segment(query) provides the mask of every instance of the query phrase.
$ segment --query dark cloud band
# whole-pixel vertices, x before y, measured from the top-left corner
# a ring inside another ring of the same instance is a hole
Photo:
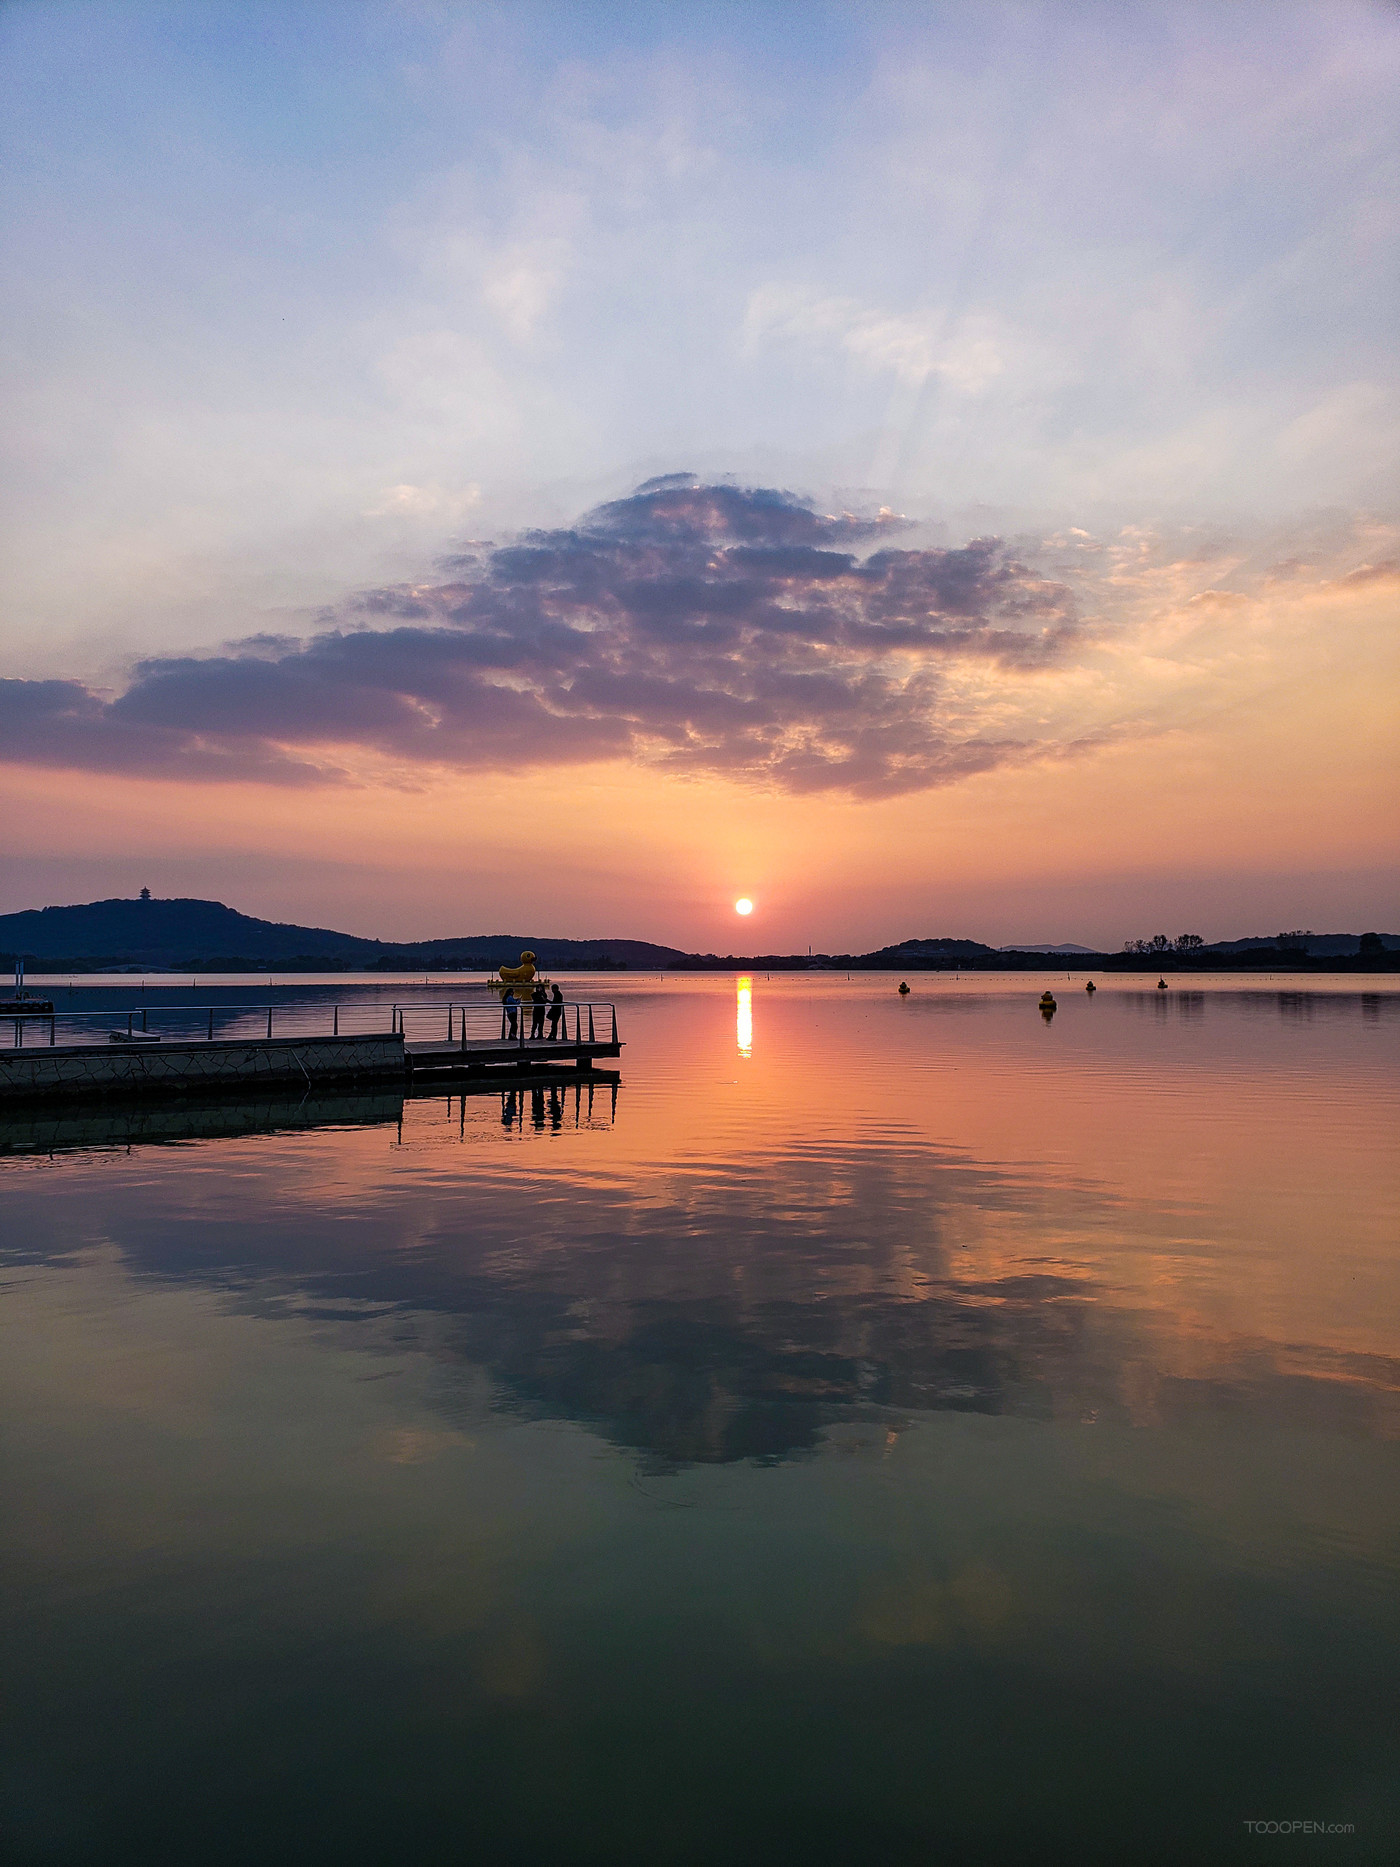
[[[156,658],[138,663],[126,692],[108,701],[73,682],[0,682],[0,757],[15,762],[199,779],[251,779],[278,784],[344,781],[357,749],[406,764],[501,769],[632,757],[692,772],[722,773],[802,791],[842,788],[873,796],[925,788],[1015,757],[1027,748],[945,719],[942,669],[959,657],[1024,669],[1055,660],[1079,632],[1068,590],[1015,560],[996,539],[979,539],[957,550],[901,550],[888,541],[899,521],[823,515],[780,491],[699,484],[673,474],[590,514],[573,529],[537,533],[448,568],[448,582],[364,593],[344,610],[339,625],[301,642],[252,637],[221,656]]]

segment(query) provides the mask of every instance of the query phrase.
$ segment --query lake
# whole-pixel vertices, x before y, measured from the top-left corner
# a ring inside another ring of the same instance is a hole
[[[0,1767],[6,1858],[25,1863],[665,1863],[1393,1861],[1400,1829],[1395,1743],[1400,1569],[1400,992],[1391,980],[1100,982],[1053,974],[972,978],[815,975],[591,978],[567,993],[619,1001],[620,1082],[464,1093],[290,1096],[257,1104],[46,1112],[0,1119],[6,1705]],[[443,1004],[461,986],[342,981],[278,990],[280,1002]],[[132,1005],[137,988],[106,982],[62,1002]],[[1351,1833],[1251,1831],[1298,1821]]]

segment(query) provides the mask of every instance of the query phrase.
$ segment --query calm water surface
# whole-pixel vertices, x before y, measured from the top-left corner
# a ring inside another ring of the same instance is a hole
[[[1308,990],[1115,983],[1091,999],[1060,974],[1055,1020],[1037,1015],[1041,979],[917,980],[761,976],[590,984],[622,1002],[619,1088],[367,1097],[0,1121],[6,1708],[0,1745],[0,1818],[15,1862],[723,1863],[1394,1860],[1400,1848],[1397,1784],[1400,994],[1308,980]],[[1251,1836],[1249,1820],[1353,1824],[1352,1836]]]

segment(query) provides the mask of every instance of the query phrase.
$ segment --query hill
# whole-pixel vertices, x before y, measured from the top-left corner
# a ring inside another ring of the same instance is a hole
[[[1211,943],[1208,950],[1213,953],[1243,953],[1266,947],[1303,951],[1313,957],[1343,957],[1357,954],[1362,936],[1358,934],[1316,934],[1309,931],[1297,931],[1288,933],[1244,938],[1232,941]],[[1383,934],[1378,936],[1385,950],[1400,950],[1400,936]]]
[[[258,963],[297,957],[336,959],[372,964],[384,950],[382,943],[326,929],[271,922],[242,914],[218,902],[186,898],[162,900],[118,898],[81,905],[48,907],[0,917],[0,950],[23,954],[33,962],[109,962],[185,966],[223,956]]]
[[[978,941],[958,938],[922,938],[908,940],[879,949],[869,957],[893,963],[909,960],[971,958],[992,953],[996,950]]]
[[[483,970],[517,960],[522,949],[533,948],[544,967],[666,966],[682,956],[676,949],[629,939],[567,940],[528,935],[483,935],[404,943],[375,940],[326,929],[269,921],[245,915],[218,902],[188,898],[160,899],[116,899],[80,905],[49,907],[0,916],[0,955],[23,955],[31,971],[129,965],[199,971],[311,968],[417,968]]]
[[[1071,942],[1049,943],[1013,943],[998,948],[1003,952],[1022,952],[1052,955],[1068,954],[1073,955],[1097,955],[1098,949]]]
[[[1097,954],[1075,944],[997,949],[975,940],[946,937],[909,939],[862,955],[699,955],[636,939],[563,939],[534,934],[456,936],[412,942],[392,942],[248,916],[214,900],[118,898],[80,905],[54,906],[0,916],[0,964],[22,954],[30,971],[93,971],[122,966],[183,971],[420,970],[486,972],[531,948],[546,970],[726,969],[738,966],[892,969],[1029,969],[1051,960],[1112,970],[1306,969],[1394,970],[1400,935],[1368,936],[1364,954],[1359,935],[1288,934],[1217,943],[1190,952]]]

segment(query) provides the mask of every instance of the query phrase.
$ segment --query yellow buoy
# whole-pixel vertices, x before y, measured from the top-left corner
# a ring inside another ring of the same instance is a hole
[[[907,982],[901,981],[898,989],[899,995],[906,996],[910,994],[910,988]]]

